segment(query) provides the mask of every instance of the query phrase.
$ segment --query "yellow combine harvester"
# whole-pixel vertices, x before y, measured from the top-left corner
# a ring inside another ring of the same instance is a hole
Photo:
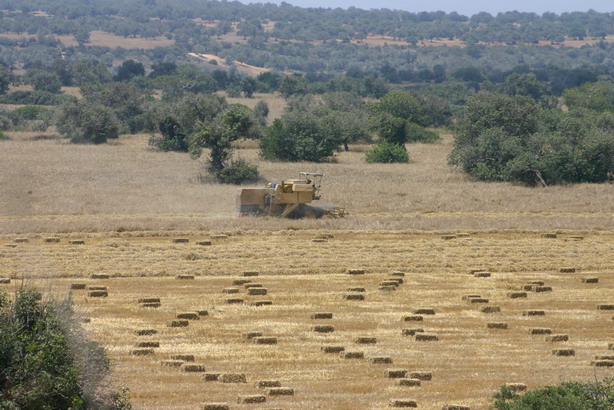
[[[295,218],[319,218],[326,215],[338,217],[346,215],[342,208],[322,208],[308,205],[313,201],[321,199],[319,192],[322,178],[325,174],[317,173],[300,172],[300,179],[292,179],[284,180],[278,183],[270,183],[264,188],[250,188],[242,189],[240,196],[239,216],[269,216]]]

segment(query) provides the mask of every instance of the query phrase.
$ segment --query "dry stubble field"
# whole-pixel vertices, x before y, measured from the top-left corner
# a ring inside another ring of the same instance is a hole
[[[323,193],[327,202],[348,208],[348,218],[298,221],[234,218],[236,188],[199,181],[199,163],[182,154],[160,153],[147,149],[147,136],[129,136],[104,146],[74,146],[58,140],[38,140],[29,134],[13,134],[13,140],[0,143],[0,277],[13,279],[2,287],[11,292],[25,280],[58,297],[65,297],[72,284],[107,287],[108,297],[90,297],[88,289],[71,291],[77,310],[90,321],[82,325],[110,351],[115,384],[128,386],[134,408],[198,408],[203,402],[224,402],[232,408],[386,408],[396,399],[415,400],[419,408],[436,409],[452,403],[487,409],[492,394],[502,383],[523,383],[533,388],[568,380],[591,380],[614,376],[613,368],[592,366],[595,356],[613,356],[609,346],[614,342],[614,311],[597,308],[614,304],[614,186],[586,185],[534,189],[508,184],[485,184],[472,181],[444,164],[452,139],[447,135],[441,144],[408,146],[413,161],[405,166],[364,164],[364,147],[357,145],[328,164],[290,164],[261,162],[251,144],[243,144],[238,154],[258,162],[265,179],[273,180],[305,170],[326,172]],[[412,376],[417,371],[430,373],[432,380],[420,380],[420,386],[401,385],[388,375]],[[183,327],[168,327],[179,313],[208,311]],[[276,396],[266,388],[255,387],[259,381],[275,381],[295,394]],[[245,375],[245,382],[203,381],[216,375]],[[567,335],[567,341],[547,341],[548,334],[530,334],[531,329],[548,329],[554,334]],[[324,347],[362,353],[364,358],[343,358],[341,353],[323,353]],[[526,291],[526,297],[512,298],[509,294],[534,281],[545,283]],[[151,355],[130,355],[139,343],[153,342]],[[237,397],[265,396],[265,404],[238,404]],[[142,308],[139,298],[160,298],[160,307]],[[276,344],[257,344],[268,339],[248,339],[245,334],[255,332],[276,340]],[[176,355],[194,355],[194,362],[166,362]],[[249,280],[267,290],[251,291],[236,280]],[[492,273],[489,278],[466,273],[475,267]],[[382,282],[403,279],[399,287],[380,289]],[[574,356],[554,356],[553,349],[573,349]],[[314,313],[332,313],[332,319],[311,319]],[[487,328],[488,323],[507,324],[507,329]],[[483,301],[462,300],[466,295],[479,295]],[[347,274],[350,268],[365,269],[362,275]],[[137,336],[138,330],[155,330],[153,335]],[[365,300],[347,300],[346,295],[363,295]],[[245,271],[258,271],[259,277],[243,277]],[[543,311],[544,315],[526,316],[528,311]],[[597,283],[583,283],[582,278],[597,278]],[[228,304],[226,299],[243,299],[243,303]],[[576,272],[559,272],[562,267],[576,268]],[[194,279],[176,279],[177,275],[194,275]],[[421,315],[421,322],[403,319]],[[174,243],[175,238],[186,238],[188,243]],[[557,233],[556,238],[542,237],[544,233]],[[101,273],[109,279],[92,279]],[[259,300],[272,305],[255,306]],[[210,239],[211,245],[196,244]]]

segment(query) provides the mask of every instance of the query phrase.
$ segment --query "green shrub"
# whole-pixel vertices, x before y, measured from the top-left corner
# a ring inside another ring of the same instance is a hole
[[[372,149],[366,152],[366,158],[368,163],[407,163],[409,160],[409,155],[404,145],[392,143],[382,140],[379,144],[375,145]]]
[[[494,407],[500,410],[530,410],[535,409],[580,410],[609,410],[614,408],[614,379],[607,379],[600,382],[579,383],[575,382],[564,383],[558,386],[548,386],[544,388],[529,391],[523,395],[519,395],[516,391],[508,386],[504,386],[493,396],[495,400]]]
[[[149,145],[155,146],[157,148],[162,151],[168,151],[187,152],[189,147],[188,140],[180,124],[171,116],[166,116],[159,124],[159,130],[162,135],[161,139],[152,136],[149,140]]]
[[[71,102],[60,107],[56,123],[58,130],[64,137],[68,138],[75,143],[92,143],[96,144],[105,143],[110,138],[117,138],[119,134],[119,122],[111,110],[101,105],[84,100],[75,102]]]
[[[240,184],[256,182],[259,178],[258,167],[249,163],[242,159],[238,159],[240,160],[232,161],[221,170],[215,174],[217,180],[222,183],[239,185]]]
[[[108,362],[103,350],[95,343],[85,339],[70,306],[70,300],[63,303],[41,302],[41,294],[35,290],[19,289],[12,303],[5,293],[0,292],[0,370],[0,409],[51,409],[130,408],[123,395],[115,392],[104,392],[100,383],[108,370]]]
[[[0,141],[6,140],[10,140],[12,139],[3,132],[5,131],[0,130]]]
[[[442,140],[436,132],[429,130],[419,125],[414,123],[408,122],[405,127],[405,132],[407,137],[406,142],[414,142],[431,143],[436,142]]]

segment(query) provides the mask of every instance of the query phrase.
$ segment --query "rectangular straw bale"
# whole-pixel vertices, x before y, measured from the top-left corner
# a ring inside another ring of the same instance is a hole
[[[245,374],[235,374],[231,373],[229,374],[224,374],[220,375],[219,380],[223,383],[246,383],[247,381]]]
[[[255,387],[260,389],[264,388],[281,387],[281,382],[277,380],[263,380],[256,382]]]
[[[250,283],[252,282],[244,284],[244,288],[248,289],[253,288],[262,288],[263,286],[262,284],[256,283]]]
[[[235,280],[233,281],[233,285],[237,286],[241,286],[246,284],[251,283],[251,280],[243,279],[238,279],[240,280]]]
[[[85,241],[83,240],[69,240],[69,244],[74,245],[84,245],[85,243]]]
[[[268,289],[266,288],[249,288],[248,291],[248,295],[267,295],[268,291]]]
[[[404,316],[401,320],[406,322],[409,321],[423,321],[423,317],[419,315],[411,315],[407,316]]]
[[[431,334],[417,333],[415,336],[415,340],[418,341],[437,341],[439,340],[437,335]]]
[[[346,359],[362,359],[364,358],[364,354],[363,352],[351,351],[344,351],[340,353],[340,357]]]
[[[389,364],[393,363],[393,359],[389,356],[374,356],[369,359],[369,362],[372,364]]]
[[[179,320],[175,320],[168,322],[167,327],[185,327],[189,326],[189,321],[187,320],[181,319],[177,319]]]
[[[600,280],[596,277],[584,277],[586,278],[582,278],[582,283],[598,283],[599,281]]]
[[[577,270],[573,267],[563,267],[559,269],[560,274],[561,273],[575,273],[576,271]]]
[[[175,279],[180,280],[194,280],[195,278],[195,276],[190,274],[180,274],[175,276]]]
[[[228,298],[230,299],[226,299],[225,302],[227,304],[243,304],[244,302],[244,300],[240,298]]]
[[[346,349],[342,346],[322,346],[321,349],[324,353],[339,353],[344,351]]]
[[[413,336],[417,333],[421,333],[425,331],[421,328],[411,328],[409,329],[402,329],[402,335],[407,336]]]
[[[198,312],[180,312],[176,314],[176,318],[179,319],[195,320],[199,320],[200,318]]]
[[[387,378],[405,378],[408,372],[408,370],[402,369],[386,369],[384,373],[384,377]]]
[[[148,348],[141,348],[139,349],[134,349],[130,351],[130,355],[138,356],[153,355],[154,353],[154,349]]]
[[[140,306],[144,308],[157,308],[161,306],[161,303],[142,303]]]
[[[202,378],[202,380],[207,382],[214,381],[219,381],[220,375],[219,373],[205,373]]]
[[[320,312],[310,315],[311,319],[332,319],[333,317],[333,313],[327,312]]]
[[[347,273],[350,275],[363,275],[365,274],[365,270],[363,269],[353,268],[351,268],[347,270]]]
[[[470,410],[470,406],[463,405],[457,404],[447,404],[442,407],[442,410]]]
[[[591,365],[597,367],[614,367],[614,360],[594,360],[596,361],[591,361]]]
[[[469,303],[474,304],[482,304],[489,303],[489,299],[483,298],[472,298],[468,299]]]
[[[525,298],[527,297],[527,293],[525,292],[511,292],[507,294],[508,298],[513,298],[511,299],[520,298]]]
[[[545,341],[550,342],[562,342],[567,341],[569,340],[569,336],[566,334],[553,334],[545,337]]]
[[[390,276],[403,277],[405,276],[405,273],[400,271],[394,271],[389,274]]]
[[[261,332],[247,332],[249,333],[244,333],[244,337],[248,339],[252,339],[256,337],[260,337],[264,334]]]
[[[552,330],[549,328],[530,328],[529,330],[529,334],[534,335],[548,334],[552,334]]]
[[[397,380],[396,383],[398,386],[417,387],[421,386],[421,380],[410,378],[403,378]]]
[[[87,287],[87,290],[94,291],[106,291],[108,290],[107,286],[103,286],[93,285]]]
[[[268,390],[267,394],[270,396],[293,396],[294,394],[294,389],[290,388],[283,387],[280,387],[276,388],[272,388]]]
[[[396,281],[388,280],[386,280],[379,283],[379,286],[391,286],[396,287],[400,284]]]
[[[189,239],[187,238],[174,238],[172,242],[177,244],[182,243],[189,243]]]
[[[242,396],[239,396],[236,401],[240,404],[248,404],[265,403],[266,401],[266,396],[262,395],[246,395]]]
[[[423,381],[428,381],[432,380],[432,374],[431,372],[423,371],[415,371],[410,373],[409,377]]]
[[[252,303],[252,305],[257,307],[264,306],[268,306],[273,305],[273,302],[270,300],[259,300],[261,301],[256,301]]]
[[[89,292],[88,293],[88,297],[106,297],[108,296],[108,292],[106,291],[91,291]]]
[[[160,345],[161,344],[157,341],[145,341],[143,342],[138,342],[136,345],[136,347],[143,348],[158,348]]]
[[[350,287],[352,288],[347,288],[347,292],[352,292],[361,293],[366,291],[364,287]]]
[[[387,281],[394,282],[396,282],[397,286],[402,284],[404,283],[404,279],[400,278],[388,278]]]
[[[386,292],[392,292],[396,290],[397,288],[397,286],[378,286],[378,290]]]
[[[43,239],[43,241],[47,243],[58,243],[60,242],[60,238],[58,237],[48,237]]]
[[[487,323],[487,328],[492,329],[506,329],[508,328],[508,324],[504,322],[490,322],[492,323]]]
[[[523,311],[523,313],[524,316],[543,316],[545,315],[545,311],[541,310],[527,310]]]
[[[205,372],[206,370],[204,365],[200,364],[184,364],[182,368],[183,371],[192,373],[193,372]]]
[[[392,399],[390,402],[390,407],[399,408],[417,408],[417,403],[415,400],[403,399]]]
[[[553,355],[558,356],[574,356],[575,354],[575,350],[573,349],[553,349],[552,352]]]
[[[183,365],[184,361],[180,360],[163,360],[159,363],[164,367],[180,367]]]
[[[169,357],[173,360],[176,360],[188,362],[192,362],[195,360],[195,356],[192,354],[174,354]]]
[[[202,410],[229,410],[230,408],[229,406],[223,403],[203,403],[200,408]]]
[[[136,330],[135,332],[137,336],[146,336],[153,335],[158,333],[158,331],[154,329],[138,329],[140,330]]]
[[[108,274],[98,273],[96,274],[92,274],[91,277],[93,279],[109,279],[110,275]]]
[[[538,286],[534,287],[533,291],[539,293],[546,292],[550,292],[553,290],[551,286]]]
[[[277,338],[275,337],[267,337],[259,336],[261,337],[256,337],[252,339],[252,340],[254,344],[265,345],[270,345],[277,344]]]
[[[497,313],[501,312],[501,308],[498,306],[483,306],[485,307],[481,307],[480,310],[483,313]]]
[[[259,276],[260,273],[257,271],[244,271],[243,274],[244,277],[250,277]]]
[[[153,298],[140,298],[136,301],[139,303],[160,303],[161,301],[161,299],[152,297]]]
[[[491,277],[491,273],[489,272],[485,272],[485,271],[483,272],[475,272],[473,275],[474,277],[483,278]]]
[[[599,310],[614,310],[614,304],[601,304],[603,305],[598,305],[597,308]]]
[[[70,288],[74,290],[81,290],[86,289],[86,284],[82,283],[73,283]]]
[[[361,301],[365,300],[365,296],[361,294],[348,294],[343,296],[345,300],[357,301]]]
[[[435,310],[432,308],[420,308],[412,311],[413,314],[418,315],[435,315]]]
[[[208,240],[203,240],[205,241],[198,241],[197,240],[196,245],[203,246],[210,246],[212,245],[212,241]]]
[[[377,341],[376,337],[369,337],[364,336],[360,337],[357,337],[354,341],[355,343],[360,344],[375,344],[378,342]]]
[[[596,355],[595,358],[597,360],[614,360],[614,355]]]
[[[28,238],[15,238],[13,241],[13,242],[18,243],[27,243],[29,242]]]
[[[462,300],[467,300],[467,301],[471,299],[481,298],[481,295],[477,294],[467,294],[469,295],[464,295],[462,298]]]
[[[333,326],[323,325],[312,326],[312,331],[318,333],[329,333],[334,332],[334,328]]]
[[[228,288],[224,288],[222,291],[222,293],[227,294],[238,294],[240,290],[239,289],[239,288],[230,287]]]
[[[198,310],[197,312],[199,316],[209,316],[209,314],[208,310]]]

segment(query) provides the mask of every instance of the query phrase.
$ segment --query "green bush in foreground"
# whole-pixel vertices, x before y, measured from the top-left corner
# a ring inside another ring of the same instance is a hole
[[[564,383],[558,386],[550,386],[529,391],[523,395],[518,395],[516,391],[508,386],[503,386],[493,397],[495,399],[494,408],[501,410],[609,410],[614,409],[614,379],[605,379],[604,381],[584,383],[572,382]]]
[[[383,140],[382,140],[370,150],[366,154],[367,163],[407,163],[409,160],[409,155],[404,145],[393,143]]]
[[[242,159],[238,159],[240,160],[232,161],[215,175],[218,181],[225,184],[233,184],[238,185],[246,183],[255,182],[259,179],[258,167],[250,164],[246,161]]]
[[[122,395],[115,392],[104,392],[102,383],[108,369],[108,362],[103,350],[95,343],[86,340],[75,320],[69,301],[62,303],[41,302],[41,294],[33,290],[22,289],[16,292],[14,301],[10,300],[7,294],[0,292],[0,409],[84,409],[88,408],[109,409],[125,409],[131,407]]]

